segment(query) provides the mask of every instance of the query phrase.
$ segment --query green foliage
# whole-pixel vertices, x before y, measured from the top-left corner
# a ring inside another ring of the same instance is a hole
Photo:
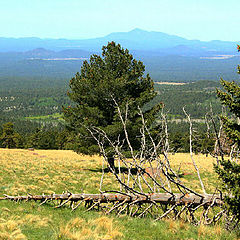
[[[235,117],[240,117],[240,110],[239,112],[240,106],[240,100],[239,102],[240,96],[240,87],[237,83],[233,82],[229,82],[222,80],[221,79],[221,83],[226,91],[226,92],[219,90],[217,90],[218,97],[219,97],[222,103],[223,104],[229,107],[230,111],[234,113],[237,116]]]
[[[34,133],[30,135],[26,144],[26,147],[29,147],[39,149],[58,149],[57,143],[56,142],[56,138],[58,135],[58,133],[52,130],[45,131],[38,129],[36,129],[36,131]]]
[[[5,123],[2,127],[2,134],[0,136],[0,146],[7,148],[16,148],[21,147],[22,143],[22,140],[20,135],[14,131],[13,124],[14,123],[9,122],[7,123]]]
[[[198,141],[198,151],[204,154],[207,154],[213,152],[214,148],[214,142],[215,144],[214,136],[209,134],[209,135],[205,133],[202,133],[199,140]]]
[[[226,117],[222,117],[222,119],[224,123],[225,131],[228,137],[232,140],[233,144],[238,144],[236,145],[240,146],[240,126],[238,120],[239,122],[240,114],[240,87],[237,83],[233,82],[229,82],[222,80],[221,81],[221,82],[225,90],[225,92],[223,91],[217,90],[218,97],[220,98],[221,102],[229,108],[230,112],[234,114],[237,119],[233,120],[230,120],[230,119]]]
[[[204,118],[207,110],[205,109],[209,109],[211,103],[213,109],[213,113],[220,114],[222,108],[220,102],[216,96],[216,89],[220,84],[216,82],[210,81],[198,81],[198,82],[181,85],[167,85],[155,84],[155,89],[159,94],[147,105],[153,105],[159,102],[163,102],[166,110],[170,113],[172,118],[185,118],[186,117],[182,109],[186,107],[187,112],[192,116],[190,117],[199,119]]]
[[[189,142],[189,135],[186,130],[182,129],[183,125],[181,124],[176,124],[177,130],[178,131],[173,130],[170,134],[170,147],[173,152],[189,152],[189,147],[190,149]],[[204,133],[204,129],[198,128],[198,134],[193,138],[192,143],[193,150],[197,155],[197,153],[208,154],[212,152],[214,147],[214,138],[212,134],[206,134],[206,129]],[[179,132],[179,130],[180,129],[183,131]]]
[[[239,150],[240,144],[240,127],[239,123],[240,111],[240,86],[233,82],[228,82],[221,79],[221,83],[223,86],[225,91],[217,90],[217,94],[221,101],[224,106],[225,104],[234,115],[236,119],[230,119],[227,117],[222,117],[225,132],[231,143],[236,145]],[[228,195],[224,198],[227,204],[227,207],[232,214],[236,217],[236,222],[240,221],[240,167],[237,163],[227,160],[220,160],[220,166],[215,166],[216,171],[223,183],[223,189],[227,191]]]
[[[36,128],[31,129],[31,133],[25,133],[20,134],[19,132],[15,130],[15,126],[12,122],[8,122],[0,126],[0,148],[24,148],[47,149],[72,149],[72,142],[74,138],[71,134],[64,129],[58,127],[54,127]]]
[[[33,88],[25,89],[0,89],[0,125],[10,121],[14,123],[14,129],[22,135],[27,134],[31,134],[38,128],[42,128],[46,129],[57,128],[61,131],[61,126],[63,122],[61,116],[61,112],[62,106],[70,106],[72,103],[67,95],[67,87],[63,88],[59,86],[34,89]],[[181,86],[164,85],[154,84],[155,91],[159,94],[143,109],[149,109],[159,102],[163,102],[165,106],[165,110],[169,111],[168,116],[171,119],[185,118],[182,107],[186,105],[186,109],[192,118],[202,119],[206,111],[206,107],[210,107],[208,102],[211,100],[214,114],[221,113],[221,106],[220,101],[216,101],[216,95],[215,90],[216,86],[221,85],[217,82],[209,81],[198,81],[198,82],[186,84]],[[180,127],[182,132],[187,132],[189,127],[185,126],[183,131],[183,126],[178,124],[176,127],[177,132]],[[43,106],[39,105],[40,101],[39,99],[47,100],[48,104]],[[172,131],[171,122],[169,123],[170,131]]]
[[[127,49],[123,49],[120,45],[111,42],[102,48],[102,57],[97,55],[91,55],[89,62],[85,60],[81,69],[81,73],[77,73],[74,78],[70,81],[70,89],[69,98],[77,105],[64,108],[64,116],[68,124],[68,128],[75,133],[75,151],[86,154],[91,154],[98,153],[99,149],[96,142],[91,136],[86,127],[94,126],[100,128],[105,131],[110,138],[114,141],[118,139],[122,140],[124,136],[123,128],[117,111],[116,102],[118,105],[124,117],[126,113],[126,105],[128,105],[128,118],[127,125],[130,141],[136,150],[140,145],[140,139],[136,138],[139,134],[139,127],[142,123],[138,111],[138,107],[142,108],[146,103],[153,99],[156,93],[153,87],[153,82],[148,74],[144,77],[145,68],[142,62],[134,59]],[[156,113],[160,110],[160,104],[157,104],[144,113],[148,126],[154,122]],[[107,145],[109,152],[111,152],[111,147]],[[125,143],[125,149],[127,152],[127,147]]]
[[[225,202],[227,203],[227,207],[232,213],[236,218],[240,220],[240,165],[234,162],[227,160],[220,162],[221,167],[216,166],[215,169],[219,176],[223,182],[223,189],[228,193],[225,197]]]

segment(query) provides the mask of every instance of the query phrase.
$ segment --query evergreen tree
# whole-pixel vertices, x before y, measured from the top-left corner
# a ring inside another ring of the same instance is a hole
[[[214,142],[215,144],[214,138],[212,134],[201,133],[199,141],[199,149],[198,151],[202,153],[203,154],[209,155],[208,154],[213,152],[214,148]]]
[[[33,134],[29,135],[26,147],[36,148],[37,149],[58,149],[57,140],[56,140],[59,133],[57,131],[53,130],[45,130],[37,128]]]
[[[56,135],[56,144],[57,148],[63,150],[61,149],[65,149],[69,139],[69,135],[71,135],[65,130],[63,130],[59,132]]]
[[[2,134],[0,136],[0,142],[2,147],[9,148],[17,148],[22,146],[22,140],[20,134],[19,134],[14,131],[14,127],[12,122],[8,122],[8,123],[3,124],[2,129]]]
[[[174,153],[179,152],[181,152],[183,149],[183,134],[179,133],[181,132],[178,132],[170,134],[170,145],[172,149],[172,150]]]
[[[225,91],[217,89],[217,94],[223,104],[227,106],[234,115],[236,119],[230,119],[227,117],[222,117],[223,122],[225,131],[227,136],[231,142],[231,144],[236,144],[237,147],[240,148],[240,127],[239,123],[240,113],[240,87],[237,83],[233,82],[228,82],[221,79],[221,83],[223,86]],[[229,211],[236,217],[236,221],[239,222],[240,220],[240,164],[229,160],[220,160],[220,166],[215,166],[216,171],[223,182],[223,189],[227,191],[228,194],[225,198]],[[238,65],[238,74],[240,69]],[[240,49],[238,45],[238,52]]]
[[[107,46],[103,46],[102,51],[102,57],[97,55],[91,55],[89,62],[85,60],[81,69],[81,73],[77,73],[70,82],[70,90],[69,97],[74,103],[73,105],[63,109],[66,122],[68,123],[68,128],[75,133],[75,139],[74,150],[79,153],[90,154],[100,153],[97,143],[86,129],[86,126],[95,126],[100,128],[105,131],[111,140],[124,139],[123,127],[117,112],[114,100],[118,103],[123,114],[125,114],[126,103],[128,106],[128,117],[127,126],[130,140],[136,150],[140,145],[140,140],[135,136],[140,135],[139,128],[141,123],[141,119],[138,113],[138,107],[142,108],[146,103],[153,99],[156,94],[154,90],[153,82],[149,75],[144,76],[145,67],[142,62],[134,59],[127,49],[123,49],[120,45],[110,41]],[[160,110],[160,105],[156,105],[144,113],[149,127],[154,122],[156,113]],[[109,165],[114,166],[113,152],[110,146],[107,146]],[[127,152],[127,143],[125,147]]]
[[[36,128],[34,132],[35,133],[30,134],[28,137],[28,139],[26,145],[27,148],[34,148],[38,149],[40,148],[39,144],[41,136],[40,137],[41,133],[41,129],[40,128]]]

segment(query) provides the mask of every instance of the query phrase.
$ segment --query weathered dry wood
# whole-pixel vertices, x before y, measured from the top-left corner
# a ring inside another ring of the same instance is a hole
[[[88,201],[90,200],[94,202],[104,203],[113,202],[122,202],[131,203],[135,202],[142,203],[150,203],[154,202],[157,203],[174,205],[175,204],[183,204],[181,205],[192,203],[196,206],[200,205],[213,205],[218,206],[222,205],[222,201],[219,196],[210,194],[203,195],[203,198],[191,193],[187,194],[175,193],[176,194],[165,193],[158,193],[146,194],[145,196],[141,195],[130,195],[106,193],[102,194],[80,194],[62,193],[64,194],[40,195],[13,196],[4,195],[5,197],[0,198],[0,200],[4,200],[21,201],[21,200],[30,201],[30,200],[39,201],[43,202],[49,200],[74,201],[74,202],[83,200]]]

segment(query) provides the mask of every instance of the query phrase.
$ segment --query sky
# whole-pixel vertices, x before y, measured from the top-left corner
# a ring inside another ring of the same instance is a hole
[[[101,37],[113,32],[127,32],[137,28],[149,31],[157,31],[180,36],[189,39],[197,39],[205,41],[214,40],[240,41],[240,33],[239,29],[240,17],[240,5],[239,0],[0,0],[0,37],[29,37],[52,38],[83,39]]]

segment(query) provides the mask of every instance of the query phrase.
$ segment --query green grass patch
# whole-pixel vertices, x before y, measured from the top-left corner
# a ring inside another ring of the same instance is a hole
[[[68,208],[64,207],[59,209],[54,209],[52,205],[39,206],[39,204],[34,202],[24,202],[18,203],[1,201],[0,204],[0,212],[1,214],[0,227],[5,234],[11,236],[12,233],[18,229],[18,232],[23,234],[26,238],[18,238],[22,239],[40,240],[79,239],[127,239],[125,240],[160,239],[166,240],[175,239],[224,239],[228,240],[237,239],[236,235],[223,230],[220,226],[209,227],[203,226],[195,227],[180,221],[167,220],[155,222],[150,218],[131,218],[127,216],[123,216],[119,218],[112,214],[106,216],[99,212],[92,211],[88,212],[82,207],[73,212]],[[3,229],[4,221],[8,223],[9,229]]]
[[[57,102],[51,97],[41,97],[43,98],[38,98],[37,101],[36,105],[39,107],[44,107],[57,105]]]
[[[25,117],[25,119],[30,120],[59,120],[63,121],[63,115],[59,113],[53,113],[55,114],[47,115],[41,115],[35,116]]]

